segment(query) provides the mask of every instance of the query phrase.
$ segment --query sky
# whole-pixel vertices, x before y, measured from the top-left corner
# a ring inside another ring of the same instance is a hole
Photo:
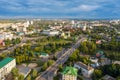
[[[120,18],[120,4],[119,6],[120,0],[0,0],[0,18],[9,17],[15,17],[22,18],[28,17],[51,18],[104,18]]]

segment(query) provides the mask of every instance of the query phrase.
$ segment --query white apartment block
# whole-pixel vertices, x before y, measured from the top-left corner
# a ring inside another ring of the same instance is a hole
[[[15,66],[16,68],[16,60],[13,58],[8,57],[4,59],[0,62],[0,80],[4,79],[6,75],[8,75]]]
[[[41,33],[49,36],[52,36],[59,35],[59,31],[55,30],[45,30]]]

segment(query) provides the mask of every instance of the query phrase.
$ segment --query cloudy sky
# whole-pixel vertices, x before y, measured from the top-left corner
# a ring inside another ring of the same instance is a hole
[[[40,17],[51,18],[49,17],[57,18],[55,17],[62,18],[69,18],[67,17],[76,18],[120,18],[120,4],[119,6],[120,0],[0,0],[0,17]]]

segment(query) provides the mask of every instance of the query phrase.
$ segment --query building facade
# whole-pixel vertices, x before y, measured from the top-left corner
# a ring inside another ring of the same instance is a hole
[[[86,65],[87,64],[85,64],[81,62],[78,62],[74,64],[74,67],[80,69],[81,69],[81,74],[82,72],[83,76],[88,78],[91,77],[92,73],[94,72],[94,68],[91,67]]]
[[[43,33],[41,34],[49,35],[47,36],[52,36],[59,35],[59,31],[55,30],[45,30],[41,32]]]
[[[13,58],[8,57],[4,59],[0,62],[0,80],[4,79],[6,75],[8,75],[15,66],[16,68],[16,60]]]

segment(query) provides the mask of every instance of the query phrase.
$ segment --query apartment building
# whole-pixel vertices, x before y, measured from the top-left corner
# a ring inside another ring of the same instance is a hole
[[[6,58],[1,61],[0,62],[0,80],[4,80],[5,76],[9,74],[14,67],[16,67],[16,60],[14,58],[8,57]]]
[[[77,74],[78,70],[76,68],[72,67],[65,67],[62,73],[62,80],[77,80]]]

